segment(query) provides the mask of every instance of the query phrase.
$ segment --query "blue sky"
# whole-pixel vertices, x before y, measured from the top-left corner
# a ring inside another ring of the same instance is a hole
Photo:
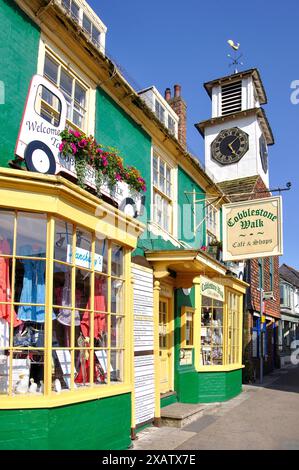
[[[241,43],[244,65],[242,69],[257,67],[260,71],[268,97],[268,103],[265,108],[275,139],[275,145],[269,148],[270,182],[271,188],[284,187],[286,182],[292,181],[292,191],[283,193],[284,227],[284,255],[280,260],[299,269],[299,210],[298,206],[299,192],[298,182],[299,174],[299,104],[295,105],[291,103],[291,83],[295,80],[299,80],[299,0],[270,1],[252,0],[215,0],[211,1],[189,0],[153,0],[149,2],[133,0],[88,0],[108,28],[106,41],[107,51],[127,72],[141,88],[154,84],[163,95],[166,88],[178,83],[182,86],[182,94],[187,103],[188,146],[204,161],[203,141],[193,124],[209,118],[211,114],[211,102],[202,86],[204,82],[230,73],[227,40],[231,38]]]

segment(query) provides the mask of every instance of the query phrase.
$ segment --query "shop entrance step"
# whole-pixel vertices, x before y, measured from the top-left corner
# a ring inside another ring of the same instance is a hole
[[[178,403],[174,403],[161,409],[161,425],[174,427],[181,428],[189,424],[197,419],[202,416],[207,407],[203,404],[194,404]]]

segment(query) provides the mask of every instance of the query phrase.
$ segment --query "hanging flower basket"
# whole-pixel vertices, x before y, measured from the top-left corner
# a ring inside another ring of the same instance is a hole
[[[134,167],[124,165],[123,160],[118,154],[116,149],[105,147],[97,143],[93,136],[87,136],[82,132],[66,129],[60,135],[62,141],[58,149],[64,157],[72,156],[74,159],[78,185],[84,189],[86,186],[86,180],[88,172],[92,169],[97,193],[101,194],[101,188],[105,183],[111,191],[120,182],[126,183],[130,188],[138,193],[147,191],[145,181],[141,176],[138,170]]]

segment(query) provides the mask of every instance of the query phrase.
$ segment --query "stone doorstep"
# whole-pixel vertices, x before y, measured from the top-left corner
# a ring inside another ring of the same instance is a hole
[[[175,403],[164,407],[161,410],[161,425],[173,427],[182,428],[201,417],[205,412],[210,411],[219,406],[219,403],[207,404],[193,404],[179,403]]]

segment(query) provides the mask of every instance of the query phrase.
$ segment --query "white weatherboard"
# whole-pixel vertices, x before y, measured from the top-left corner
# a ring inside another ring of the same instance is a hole
[[[155,392],[154,369],[154,328],[153,305],[153,275],[152,270],[137,266],[132,264],[132,273],[134,281],[134,354],[135,398],[135,425],[139,425],[153,419],[155,410]]]

